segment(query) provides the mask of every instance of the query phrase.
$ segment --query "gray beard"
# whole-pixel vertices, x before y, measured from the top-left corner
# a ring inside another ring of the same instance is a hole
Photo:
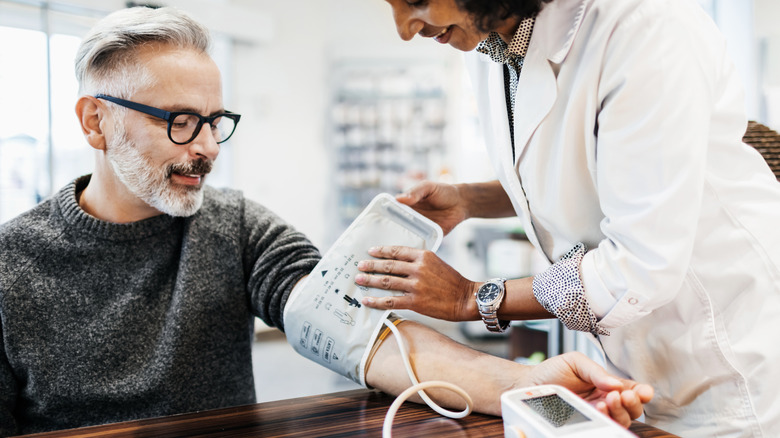
[[[187,217],[196,213],[202,205],[203,199],[203,186],[194,187],[186,186],[174,186],[171,181],[172,166],[159,168],[147,157],[140,153],[135,143],[128,139],[124,127],[118,122],[115,131],[117,135],[107,146],[107,157],[115,173],[121,182],[136,196],[154,208],[166,214],[173,216]],[[177,167],[187,167],[186,163]]]

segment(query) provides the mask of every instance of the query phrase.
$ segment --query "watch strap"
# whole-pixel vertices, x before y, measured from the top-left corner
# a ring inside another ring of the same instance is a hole
[[[484,323],[489,331],[497,333],[502,333],[506,331],[510,324],[509,320],[499,320],[493,311],[491,314],[486,314],[481,311],[480,310],[480,314]]]

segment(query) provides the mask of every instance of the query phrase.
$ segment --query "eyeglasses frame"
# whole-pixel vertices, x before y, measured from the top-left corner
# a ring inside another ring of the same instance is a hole
[[[217,141],[217,145],[223,143],[229,139],[234,133],[240,119],[241,115],[228,111],[207,117],[201,115],[193,112],[182,111],[178,112],[171,112],[158,108],[103,94],[96,94],[94,97],[98,99],[103,99],[127,108],[161,119],[167,122],[167,130],[168,138],[174,143],[178,145],[184,145],[193,141],[199,134],[204,124],[207,123],[214,128],[213,122],[220,117],[226,117],[231,119],[235,122],[231,133],[227,135],[225,139]],[[178,142],[173,139],[171,134],[172,122],[176,117],[182,114],[196,116],[199,120],[198,125],[194,131],[192,137],[188,140],[184,142]]]

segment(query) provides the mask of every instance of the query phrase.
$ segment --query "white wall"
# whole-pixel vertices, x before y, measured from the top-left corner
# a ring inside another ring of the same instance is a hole
[[[778,20],[780,20],[780,3],[776,0],[754,0],[754,8],[756,12],[755,31],[758,36],[764,36],[769,35],[780,36],[780,26],[778,26]]]
[[[317,0],[235,0],[235,4],[245,8],[255,8],[272,19],[274,30],[269,42],[258,44],[240,44],[235,51],[233,106],[242,113],[241,125],[235,141],[235,165],[234,186],[243,190],[247,196],[266,205],[306,234],[319,246],[328,243],[328,218],[324,216],[331,198],[331,178],[326,140],[329,70],[330,63],[339,58],[371,58],[420,59],[441,58],[444,62],[453,57],[460,59],[460,54],[448,47],[440,47],[432,40],[404,42],[397,36],[389,5],[381,0],[340,0],[336,2]]]
[[[776,130],[780,130],[780,27],[778,23],[780,19],[780,2],[776,0],[754,0],[756,14],[755,31],[759,44],[759,63],[761,67],[759,80],[763,90],[763,99],[761,103],[763,122]]]
[[[757,61],[758,57],[754,23],[754,2],[741,0],[712,0],[714,8],[714,20],[727,40],[728,51],[742,80],[745,91],[745,106],[748,118],[757,121],[760,117],[760,88],[758,84],[759,73]]]

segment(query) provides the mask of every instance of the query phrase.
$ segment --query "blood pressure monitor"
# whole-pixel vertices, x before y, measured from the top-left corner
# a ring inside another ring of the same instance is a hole
[[[502,394],[501,401],[505,438],[536,438],[559,437],[594,438],[626,438],[635,436],[572,392],[558,385],[543,385],[508,391]]]

